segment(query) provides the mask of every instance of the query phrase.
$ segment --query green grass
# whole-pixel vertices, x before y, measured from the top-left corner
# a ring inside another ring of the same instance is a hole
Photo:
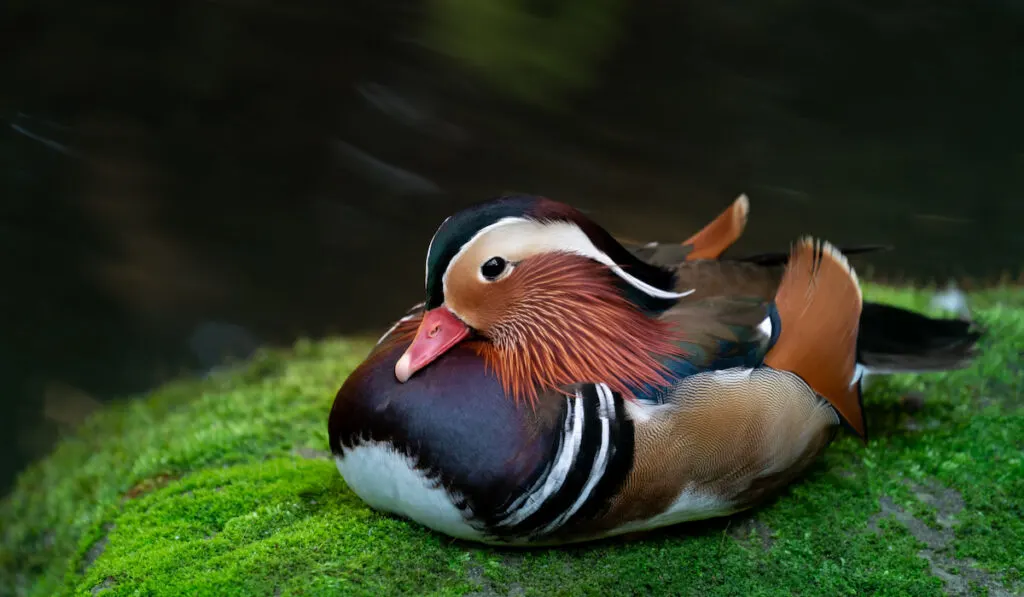
[[[805,478],[760,510],[731,518],[668,529],[640,540],[607,542],[568,549],[498,550],[457,543],[410,523],[372,512],[349,492],[326,453],[326,416],[337,388],[370,347],[372,340],[301,342],[289,351],[266,351],[239,368],[201,380],[183,380],[144,397],[106,408],[21,476],[13,493],[0,505],[0,592],[19,595],[460,595],[475,591],[487,595],[671,594],[676,595],[936,595],[963,589],[981,594],[1001,588],[1011,594],[1024,588],[1024,433],[1022,356],[1024,348],[1024,291],[1006,288],[972,296],[977,319],[990,330],[979,362],[971,369],[941,375],[892,377],[871,382],[865,397],[873,437],[867,447],[843,434]],[[928,293],[866,286],[867,298],[926,310]],[[901,406],[909,394],[925,398],[915,413]]]

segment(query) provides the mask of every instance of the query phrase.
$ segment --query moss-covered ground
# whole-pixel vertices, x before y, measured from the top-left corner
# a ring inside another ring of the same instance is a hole
[[[301,342],[288,351],[266,351],[237,369],[164,387],[145,397],[107,407],[21,476],[13,493],[0,505],[0,592],[18,595],[625,595],[859,595],[1020,594],[1024,586],[1024,369],[1024,291],[1004,288],[970,296],[976,319],[990,330],[974,368],[940,375],[874,378],[865,396],[873,439],[865,446],[848,435],[840,436],[806,478],[762,508],[733,518],[675,527],[641,539],[612,541],[568,549],[498,550],[457,543],[410,523],[372,512],[349,492],[326,452],[326,415],[338,386],[371,346],[372,339]],[[867,298],[926,310],[931,293],[866,286]]]

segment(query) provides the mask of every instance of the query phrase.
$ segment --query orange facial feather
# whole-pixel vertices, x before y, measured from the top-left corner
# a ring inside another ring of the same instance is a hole
[[[549,253],[524,260],[504,282],[499,317],[487,330],[488,342],[474,342],[477,351],[499,378],[508,394],[533,404],[540,390],[560,390],[565,385],[580,382],[603,382],[628,399],[635,398],[629,386],[660,385],[666,382],[668,373],[658,356],[683,356],[675,331],[668,323],[647,316],[623,295],[615,283],[618,278],[604,266],[587,258],[567,253]]]

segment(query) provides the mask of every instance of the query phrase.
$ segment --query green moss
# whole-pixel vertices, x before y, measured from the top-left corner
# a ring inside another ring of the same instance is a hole
[[[663,594],[936,595],[949,582],[984,593],[987,586],[1018,590],[1024,585],[1024,438],[1022,348],[1024,344],[1024,292],[1006,288],[972,296],[978,318],[990,331],[976,367],[946,374],[875,379],[864,397],[873,434],[868,446],[842,435],[804,479],[767,505],[746,515],[663,530],[641,539],[611,541],[568,549],[498,550],[460,544],[408,522],[374,513],[350,493],[326,453],[326,416],[337,387],[370,347],[372,340],[301,342],[290,351],[266,351],[238,368],[200,380],[184,380],[136,400],[109,407],[60,444],[51,456],[27,470],[1,508],[0,590],[21,595],[389,595],[460,595],[478,590],[486,594],[569,595],[646,593]],[[926,310],[928,293],[867,286],[868,298]],[[919,411],[909,412],[900,403],[912,393],[924,397]]]

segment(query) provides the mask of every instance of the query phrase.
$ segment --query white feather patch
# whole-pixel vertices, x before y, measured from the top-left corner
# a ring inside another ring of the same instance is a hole
[[[341,457],[336,457],[336,466],[351,490],[368,505],[375,509],[405,517],[434,530],[451,536],[468,540],[482,540],[485,536],[467,522],[468,512],[464,513],[456,505],[452,495],[414,468],[412,460],[394,449],[391,445],[383,442],[364,442],[349,450]]]

